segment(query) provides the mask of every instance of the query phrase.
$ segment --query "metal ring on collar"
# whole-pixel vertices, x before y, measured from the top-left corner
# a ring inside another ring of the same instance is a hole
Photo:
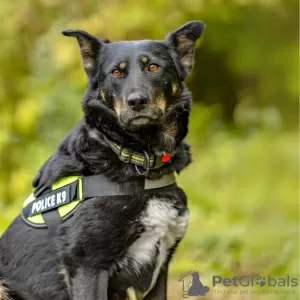
[[[135,165],[135,168],[138,173],[138,174],[142,176],[147,174],[149,172],[150,168],[150,158],[147,152],[145,151],[143,151],[143,152],[145,156],[145,162],[143,168],[146,170],[143,172],[141,172],[138,166],[139,165]]]

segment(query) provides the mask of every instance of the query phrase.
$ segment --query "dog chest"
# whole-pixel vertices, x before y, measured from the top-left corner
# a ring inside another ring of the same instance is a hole
[[[132,266],[136,273],[140,273],[144,266],[148,264],[154,264],[151,279],[145,294],[151,290],[155,284],[162,267],[166,261],[170,249],[174,246],[177,241],[181,240],[185,233],[187,228],[189,214],[187,209],[183,212],[178,210],[169,200],[153,198],[149,200],[147,207],[143,214],[141,215],[140,220],[144,227],[144,231],[140,237],[128,248],[127,256],[134,265]]]

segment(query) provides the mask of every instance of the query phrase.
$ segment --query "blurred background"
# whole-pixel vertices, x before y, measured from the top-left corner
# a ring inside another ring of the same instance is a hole
[[[59,32],[64,29],[83,29],[94,35],[114,41],[124,39],[163,39],[168,32],[193,19],[201,19],[207,26],[203,36],[197,46],[194,71],[187,81],[193,95],[193,107],[189,135],[187,139],[193,146],[193,164],[179,176],[178,180],[188,194],[191,217],[189,229],[171,264],[169,287],[169,299],[182,299],[182,283],[178,281],[183,273],[199,270],[203,284],[210,285],[212,275],[231,277],[235,275],[272,276],[299,275],[298,132],[299,78],[299,31],[299,9],[297,0],[160,0],[154,1],[138,0],[80,0],[76,1],[56,0],[2,0],[0,4],[0,179],[0,234],[19,212],[23,201],[31,191],[31,181],[41,165],[55,150],[59,142],[81,117],[81,99],[86,86],[86,78],[81,66],[80,54],[76,41],[62,36]],[[296,295],[217,295],[211,290],[204,299],[297,299]]]

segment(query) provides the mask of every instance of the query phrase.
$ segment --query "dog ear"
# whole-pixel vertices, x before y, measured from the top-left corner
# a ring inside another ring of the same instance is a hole
[[[193,61],[195,46],[196,42],[201,35],[205,27],[204,23],[200,21],[192,21],[187,23],[178,29],[171,32],[167,35],[166,40],[168,44],[175,48],[178,54],[181,63],[184,67],[186,75],[190,73],[193,65]]]
[[[102,42],[102,41],[93,36],[86,32],[81,30],[65,30],[61,33],[66,36],[76,37],[80,48],[82,59],[83,66],[86,73],[89,78],[92,75],[96,65],[97,55],[99,54],[100,50],[104,43],[107,43],[107,41]]]

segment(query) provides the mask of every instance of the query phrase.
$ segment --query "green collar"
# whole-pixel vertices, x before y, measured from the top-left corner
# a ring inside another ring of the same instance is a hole
[[[122,162],[134,164],[137,171],[140,175],[144,175],[151,169],[157,169],[163,166],[168,163],[170,163],[172,158],[174,154],[165,152],[161,155],[149,154],[144,150],[143,153],[134,151],[130,148],[126,148],[116,143],[109,140],[105,137],[106,142],[117,155]],[[141,171],[138,167],[141,167],[145,170]]]

